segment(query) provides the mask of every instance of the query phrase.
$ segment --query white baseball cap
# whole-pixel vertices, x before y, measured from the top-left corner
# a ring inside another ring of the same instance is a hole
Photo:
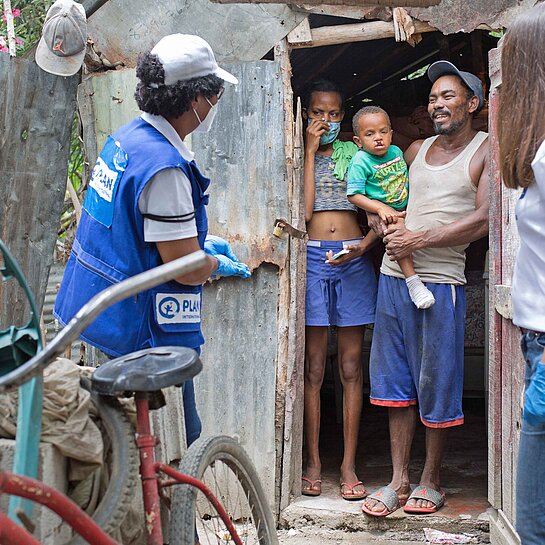
[[[83,64],[86,51],[87,33],[87,23],[85,10],[81,4],[72,0],[57,0],[48,10],[43,27],[42,35],[35,53],[36,62],[44,71],[61,76],[70,76],[76,74]]]
[[[179,81],[184,81],[213,74],[232,84],[238,84],[238,78],[218,66],[213,52],[209,44],[203,39],[196,35],[178,34],[172,34],[161,39],[151,51],[151,53],[157,55],[163,66],[165,76],[164,85],[172,85]]]

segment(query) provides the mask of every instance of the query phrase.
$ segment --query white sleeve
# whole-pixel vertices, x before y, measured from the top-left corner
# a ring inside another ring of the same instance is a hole
[[[545,140],[539,148],[533,160],[531,165],[534,173],[535,181],[542,199],[545,199]]]
[[[146,185],[139,198],[138,205],[141,213],[167,217],[172,216],[187,216],[192,219],[188,221],[168,222],[144,218],[144,238],[146,242],[154,242],[176,240],[197,237],[196,221],[191,215],[194,211],[192,196],[191,183],[182,170],[175,168],[160,170]]]

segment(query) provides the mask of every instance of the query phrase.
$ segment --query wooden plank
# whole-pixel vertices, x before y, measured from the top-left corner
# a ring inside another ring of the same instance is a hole
[[[63,206],[67,176],[71,129],[75,108],[76,89],[78,77],[62,78],[44,72],[32,61],[20,58],[10,59],[8,55],[0,55],[0,83],[4,104],[0,114],[0,146],[2,150],[0,157],[0,238],[4,241],[19,264],[35,297],[37,309],[41,311],[46,289],[48,273],[52,262],[60,216]],[[0,283],[0,316],[3,324],[22,323],[27,321],[28,309],[20,292]]]
[[[298,48],[317,47],[347,43],[376,40],[395,37],[395,30],[393,22],[375,21],[361,23],[320,27],[311,29],[312,39],[311,43],[294,44],[293,47]],[[426,22],[415,20],[415,33],[432,32],[438,30]]]
[[[490,517],[490,542],[496,545],[521,545],[520,539],[513,526],[501,509],[489,509]]]
[[[502,335],[502,316],[495,311],[495,296],[494,286],[501,283],[502,258],[501,245],[502,228],[501,213],[501,200],[502,188],[499,170],[499,152],[497,138],[497,116],[499,97],[499,89],[493,89],[489,100],[490,140],[490,203],[489,264],[489,372],[488,427],[488,500],[493,507],[501,508],[502,502],[502,492],[501,488],[502,476],[502,443],[501,439],[502,417],[502,348],[501,343]]]
[[[289,257],[285,272],[286,288],[280,295],[279,308],[279,356],[277,376],[277,411],[282,413],[277,415],[276,435],[278,448],[277,453],[278,472],[281,477],[278,481],[279,491],[278,511],[283,510],[300,491],[303,420],[304,323],[306,248],[304,241],[290,237],[289,242]],[[301,230],[305,231],[302,168],[302,156],[303,152],[301,106],[299,100],[297,117],[294,121],[293,95],[291,87],[291,64],[289,58],[289,45],[284,41],[275,47],[275,57],[279,60],[282,73],[284,96],[285,151],[287,163],[288,189],[290,213],[290,224]]]
[[[285,418],[283,442],[284,446],[282,481],[281,509],[287,506],[293,498],[300,494],[302,465],[303,425],[304,392],[305,324],[306,262],[306,245],[304,241],[292,238],[290,242],[290,317],[288,338],[289,346],[285,409]],[[291,217],[292,225],[305,230],[303,182],[303,122],[301,114],[301,102],[298,98],[297,107],[297,116],[295,122],[293,185],[291,203]]]
[[[284,506],[282,499],[285,495],[285,483],[282,474],[284,462],[284,440],[286,417],[286,401],[289,364],[290,290],[290,254],[288,249],[288,262],[279,272],[278,324],[277,337],[276,396],[275,407],[276,415],[275,419],[276,473],[279,477],[276,481],[275,498],[275,507],[277,517]],[[291,200],[293,188],[293,150],[294,144],[293,121],[293,95],[291,89],[292,68],[289,57],[290,47],[287,40],[283,40],[276,45],[274,51],[275,59],[280,65],[280,75],[283,92],[283,117],[284,151],[286,163],[286,170],[287,194]],[[285,237],[289,246],[292,242]]]

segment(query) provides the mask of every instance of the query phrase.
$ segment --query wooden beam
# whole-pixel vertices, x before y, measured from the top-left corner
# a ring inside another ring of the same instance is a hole
[[[395,37],[396,34],[393,22],[373,21],[361,23],[318,27],[311,30],[312,41],[305,43],[297,43],[291,44],[292,49],[319,47],[364,41],[369,41]],[[436,27],[431,26],[429,23],[414,19],[414,34],[438,31]],[[475,28],[482,30],[493,30],[488,25],[482,24]]]
[[[369,7],[383,6],[392,7],[420,7],[422,8],[439,5],[440,0],[373,0]],[[279,2],[279,0],[211,0],[217,3],[248,3],[255,4],[280,3],[288,5],[296,5],[301,3],[300,0],[284,0],[283,2]],[[360,1],[362,0],[327,0],[327,4],[331,5],[352,6],[362,7]],[[318,6],[325,2],[321,0],[304,0],[304,4]]]
[[[312,41],[309,43],[293,44],[292,48],[316,47],[363,41],[368,41],[395,37],[395,31],[393,22],[374,21],[361,23],[319,27],[311,30]],[[432,32],[438,30],[425,22],[414,20],[415,33]]]

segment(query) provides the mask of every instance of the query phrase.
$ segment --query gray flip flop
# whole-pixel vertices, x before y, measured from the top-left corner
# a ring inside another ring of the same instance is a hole
[[[443,490],[436,490],[428,486],[419,485],[413,491],[407,501],[412,500],[425,500],[433,503],[434,507],[419,507],[407,505],[403,508],[405,512],[411,514],[431,514],[436,512],[445,504],[445,494]]]
[[[366,498],[366,500],[372,499],[380,502],[384,505],[384,509],[380,511],[373,511],[368,509],[365,504],[362,505],[362,511],[370,516],[379,517],[384,517],[394,512],[400,508],[401,504],[396,492],[392,488],[385,486],[377,490]]]

